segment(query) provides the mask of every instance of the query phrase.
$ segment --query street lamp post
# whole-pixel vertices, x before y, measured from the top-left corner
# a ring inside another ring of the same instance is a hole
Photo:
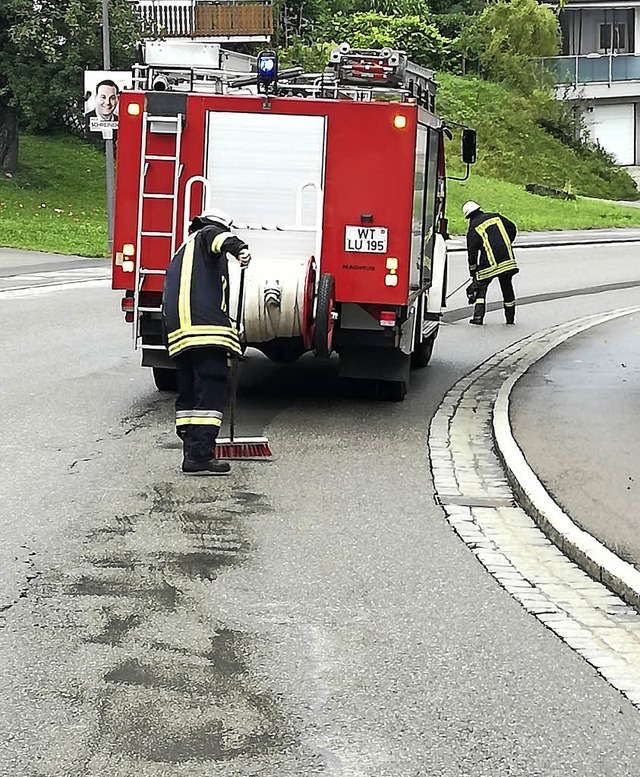
[[[114,195],[114,149],[113,130],[105,140],[106,164],[106,192],[108,250],[110,254],[113,249],[113,217]],[[103,69],[107,71],[111,70],[109,18],[108,0],[102,0],[102,29],[103,51]]]

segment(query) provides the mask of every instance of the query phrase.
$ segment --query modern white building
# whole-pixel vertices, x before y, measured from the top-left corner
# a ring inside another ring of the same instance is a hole
[[[577,100],[584,111],[584,119],[591,138],[612,155],[620,165],[631,166],[640,164],[640,0],[619,0],[615,2],[604,0],[568,0],[559,16],[562,32],[562,56],[544,60],[555,70],[558,100]]]

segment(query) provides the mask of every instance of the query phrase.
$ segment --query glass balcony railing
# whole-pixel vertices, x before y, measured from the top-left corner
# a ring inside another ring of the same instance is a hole
[[[640,80],[640,53],[636,54],[594,54],[546,58],[542,60],[544,66],[553,76],[557,85],[573,85],[593,83],[608,83]]]

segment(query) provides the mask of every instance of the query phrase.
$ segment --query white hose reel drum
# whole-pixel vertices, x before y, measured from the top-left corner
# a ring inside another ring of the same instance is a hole
[[[311,348],[313,341],[316,270],[314,257],[299,261],[292,259],[272,259],[264,260],[255,256],[247,268],[245,278],[243,338],[246,345],[264,350],[268,357],[274,348],[261,346],[277,340],[286,352],[288,340],[291,349],[289,353],[300,355]],[[231,311],[236,310],[239,272],[236,262],[230,261]]]

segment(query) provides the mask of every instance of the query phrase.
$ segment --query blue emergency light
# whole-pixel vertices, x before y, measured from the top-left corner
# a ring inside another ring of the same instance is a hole
[[[266,50],[259,53],[257,59],[257,78],[258,84],[266,92],[276,84],[278,76],[278,58],[275,51]]]

